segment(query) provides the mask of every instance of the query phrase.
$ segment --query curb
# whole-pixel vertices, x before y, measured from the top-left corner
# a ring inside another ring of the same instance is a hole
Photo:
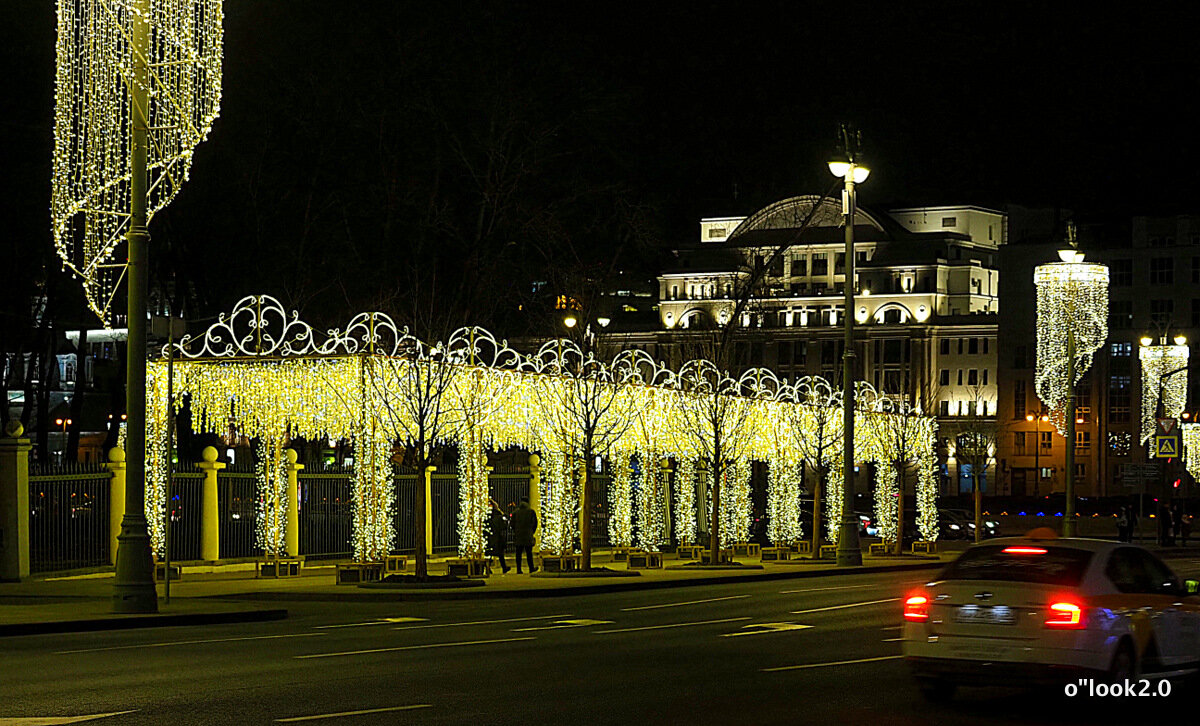
[[[309,592],[264,591],[219,596],[226,600],[317,602],[366,602],[495,599],[514,599],[548,597],[567,597],[630,591],[666,589],[738,583],[810,578],[814,577],[913,571],[942,568],[946,563],[940,561],[900,565],[866,566],[858,568],[828,571],[810,570],[765,573],[736,576],[716,576],[683,580],[620,582],[552,588],[531,588],[512,590],[489,590],[485,588],[468,591],[405,591]]]
[[[40,622],[0,624],[0,637],[79,632],[88,632],[156,627],[163,627],[271,621],[285,619],[288,615],[287,609],[263,609],[212,613],[147,614],[122,617]]]

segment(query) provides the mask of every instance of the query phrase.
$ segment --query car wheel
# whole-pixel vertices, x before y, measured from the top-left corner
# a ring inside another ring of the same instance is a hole
[[[944,702],[950,700],[954,695],[957,688],[957,684],[941,678],[934,678],[930,679],[921,679],[919,687],[922,695],[926,700],[933,702]]]
[[[1137,674],[1136,662],[1133,649],[1128,642],[1122,642],[1114,655],[1108,673],[1108,679],[1110,683],[1116,683],[1123,682],[1127,679],[1134,679]]]

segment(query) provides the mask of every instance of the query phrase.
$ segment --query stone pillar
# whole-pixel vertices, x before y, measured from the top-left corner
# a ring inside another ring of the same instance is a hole
[[[0,438],[0,581],[18,581],[30,575],[30,534],[29,477],[28,468],[31,446],[30,439],[22,437],[23,427],[18,421],[10,421],[5,427],[4,434]]]
[[[438,467],[430,465],[425,468],[424,473],[425,520],[425,550],[427,556],[431,556],[433,547],[433,528],[431,482],[431,477]]]
[[[540,456],[536,454],[531,454],[528,460],[530,471],[530,479],[529,502],[531,507],[535,512],[538,511],[540,503]],[[541,527],[539,527],[535,533],[535,539],[534,550],[540,549],[540,541]]]
[[[202,485],[201,512],[201,560],[213,562],[220,559],[219,534],[218,471],[226,467],[226,463],[217,461],[218,450],[210,446],[202,451],[202,462],[196,464],[205,476]]]
[[[110,482],[109,503],[109,527],[110,561],[115,567],[121,524],[125,511],[126,467],[126,453],[119,447],[114,447],[109,450],[107,467],[112,474]]]
[[[664,511],[664,517],[663,522],[665,530],[662,532],[664,545],[669,545],[672,540],[672,519],[671,515],[672,507],[670,482],[671,472],[670,458],[663,458],[660,463],[660,476],[659,480],[663,489]]]
[[[287,485],[286,492],[287,499],[285,529],[285,550],[288,557],[299,557],[299,518],[298,505],[299,499],[298,472],[304,469],[304,465],[297,463],[299,453],[290,448],[285,450],[285,469]]]

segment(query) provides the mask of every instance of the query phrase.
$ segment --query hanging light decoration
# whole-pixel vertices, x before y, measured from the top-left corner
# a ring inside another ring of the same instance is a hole
[[[1159,415],[1161,398],[1161,415],[1165,417],[1178,417],[1186,405],[1187,393],[1187,367],[1189,355],[1189,347],[1182,336],[1177,336],[1174,345],[1163,344],[1151,345],[1148,338],[1143,338],[1139,351],[1139,359],[1142,371],[1142,393],[1140,443],[1146,443],[1156,431],[1156,419]]]
[[[150,216],[164,208],[187,180],[195,147],[206,138],[220,110],[222,82],[223,26],[222,0],[61,0],[58,4],[56,94],[51,200],[51,221],[56,250],[65,266],[82,281],[88,307],[101,318],[108,321],[110,304],[125,265],[114,262],[117,248],[128,230],[131,187],[131,149],[130,69],[134,66],[133,27],[140,14],[139,5],[149,6],[148,65],[148,212]]]
[[[1037,394],[1049,409],[1051,419],[1060,433],[1066,435],[1067,401],[1075,386],[1091,365],[1093,353],[1103,345],[1107,337],[1108,293],[1109,273],[1106,265],[1083,262],[1084,254],[1073,249],[1060,252],[1061,261],[1036,266],[1033,279],[1037,290],[1037,354],[1035,376]]]
[[[1181,430],[1183,450],[1183,458],[1186,470],[1195,479],[1200,480],[1200,423],[1187,422],[1181,425]]]

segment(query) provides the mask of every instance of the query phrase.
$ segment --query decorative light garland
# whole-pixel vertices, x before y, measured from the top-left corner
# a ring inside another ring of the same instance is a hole
[[[149,24],[148,45],[144,50],[149,68],[148,109],[147,206],[150,217],[170,203],[188,177],[195,147],[206,138],[221,107],[223,31],[222,0],[149,0],[150,17],[141,19],[138,3],[127,0],[60,0],[57,15],[57,56],[51,218],[56,250],[65,267],[81,279],[89,308],[106,321],[121,266],[112,262],[128,228],[130,219],[132,110],[128,84],[140,82],[131,71],[135,64],[134,25],[141,21]]]
[[[1188,422],[1181,425],[1183,452],[1183,458],[1186,470],[1195,479],[1200,480],[1200,423],[1194,423]]]
[[[1161,391],[1161,415],[1165,417],[1178,417],[1186,405],[1187,393],[1187,368],[1189,356],[1189,346],[1185,344],[1171,345],[1144,345],[1139,347],[1139,357],[1142,373],[1141,429],[1139,443],[1145,443],[1154,435],[1159,409]]]
[[[800,500],[801,494],[802,464],[778,460],[767,467],[767,500],[768,536],[771,541],[778,545],[796,542],[803,538],[803,528],[800,519]]]
[[[695,463],[690,457],[677,460],[675,495],[675,510],[674,523],[676,539],[680,546],[690,546],[696,542],[697,522],[696,499],[696,476]]]
[[[633,545],[632,528],[633,519],[632,502],[632,483],[629,455],[618,454],[611,463],[612,474],[609,487],[609,541],[612,546],[627,547]]]
[[[1034,271],[1034,280],[1037,290],[1037,351],[1035,381],[1038,397],[1049,407],[1050,417],[1060,434],[1066,435],[1067,401],[1077,383],[1091,366],[1093,353],[1103,345],[1107,337],[1108,293],[1109,273],[1105,265],[1082,262],[1083,253],[1065,251],[1061,254],[1076,261],[1049,263],[1037,266]],[[1068,342],[1074,346],[1073,377],[1068,381]]]

